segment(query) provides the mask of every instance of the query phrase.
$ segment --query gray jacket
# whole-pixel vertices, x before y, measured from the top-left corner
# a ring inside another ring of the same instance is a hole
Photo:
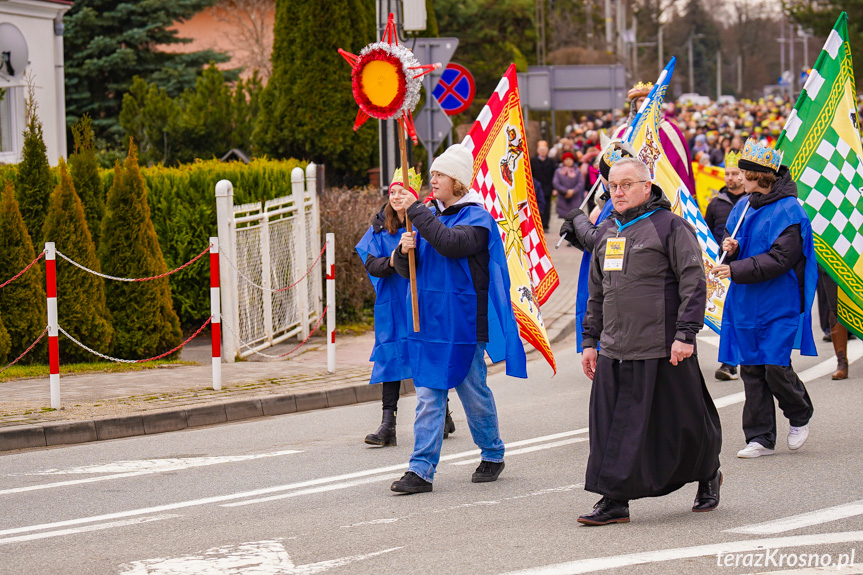
[[[654,185],[651,195],[645,203],[619,214],[615,211],[597,229],[589,282],[590,295],[583,324],[583,347],[596,347],[598,340],[601,354],[617,360],[640,360],[670,357],[670,350],[674,339],[695,345],[695,336],[703,326],[706,298],[706,283],[701,251],[693,229],[685,220],[670,211],[670,204],[660,188]],[[626,237],[625,251],[621,271],[604,271],[608,238]],[[650,215],[627,226],[631,222],[652,211]],[[619,232],[618,222],[625,227]]]

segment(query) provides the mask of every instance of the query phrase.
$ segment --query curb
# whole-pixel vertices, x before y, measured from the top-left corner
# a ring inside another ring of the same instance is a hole
[[[127,416],[0,428],[0,452],[33,448],[82,443],[169,432],[242,420],[322,409],[381,400],[382,396],[382,384],[362,384],[349,387],[293,394],[274,395],[265,397],[214,403],[191,407],[157,411]],[[412,380],[406,380],[402,382],[401,396],[412,395],[415,391]]]

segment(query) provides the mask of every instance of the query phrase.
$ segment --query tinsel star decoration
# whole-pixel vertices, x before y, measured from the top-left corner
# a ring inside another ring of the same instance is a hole
[[[357,56],[342,49],[337,50],[352,67],[352,87],[354,96],[359,108],[353,129],[358,130],[370,117],[380,120],[397,119],[415,144],[418,142],[412,116],[412,112],[420,99],[421,77],[442,66],[438,64],[421,65],[409,49],[399,44],[393,14],[390,13],[382,40],[368,45]]]

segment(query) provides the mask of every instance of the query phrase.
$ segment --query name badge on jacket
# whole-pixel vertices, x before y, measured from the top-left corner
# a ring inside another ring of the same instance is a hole
[[[603,271],[621,271],[623,268],[623,263],[625,251],[626,237],[614,237],[607,239]]]

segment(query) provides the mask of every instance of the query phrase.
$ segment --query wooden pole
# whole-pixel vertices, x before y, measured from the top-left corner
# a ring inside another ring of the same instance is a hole
[[[420,325],[417,294],[416,271],[415,255],[414,249],[410,249],[408,255],[413,322],[413,326],[414,332],[420,332]],[[403,187],[409,188],[409,176],[408,172],[409,168],[407,156],[406,140],[403,126],[398,123],[399,145],[401,155]],[[406,217],[406,230],[410,233],[414,231],[410,219]]]

